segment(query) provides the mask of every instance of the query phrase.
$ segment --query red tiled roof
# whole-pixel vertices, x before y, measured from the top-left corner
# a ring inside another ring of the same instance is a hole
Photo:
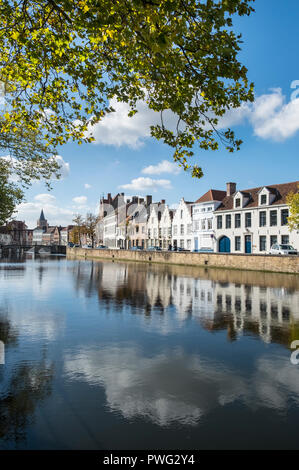
[[[210,189],[209,191],[208,191],[196,201],[194,202],[199,203],[213,201],[222,201],[226,196],[226,192],[224,191]]]
[[[295,182],[265,186],[238,191],[237,192],[247,193],[250,197],[248,204],[246,204],[245,208],[251,208],[258,207],[258,195],[261,190],[265,187],[272,193],[276,194],[275,199],[271,205],[275,205],[286,204],[286,198],[288,194],[292,192],[297,194],[298,190],[299,181],[295,181]],[[229,210],[233,209],[233,202],[235,194],[225,197],[220,205],[216,210],[217,211]]]

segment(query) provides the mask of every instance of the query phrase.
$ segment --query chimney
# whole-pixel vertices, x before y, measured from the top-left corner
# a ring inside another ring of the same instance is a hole
[[[229,196],[233,195],[236,191],[236,183],[230,182],[228,182],[227,185],[227,196]]]
[[[108,193],[107,196],[108,202],[109,204],[112,200],[111,193]]]
[[[151,195],[147,195],[146,198],[146,206],[147,206],[151,205],[152,201],[152,196]]]
[[[161,204],[165,204],[166,200],[164,199],[162,199],[161,202]]]

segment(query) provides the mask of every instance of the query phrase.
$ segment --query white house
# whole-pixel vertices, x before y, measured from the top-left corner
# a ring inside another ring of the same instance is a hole
[[[165,200],[161,200],[161,202],[157,203],[153,203],[151,204],[149,216],[147,222],[148,246],[158,246],[162,248],[162,234],[160,224],[161,218],[165,208]]]
[[[215,228],[215,233],[218,251],[222,252],[263,254],[269,252],[271,246],[276,243],[283,244],[291,244],[299,251],[299,232],[295,230],[290,232],[288,225],[289,208],[286,202],[287,195],[292,192],[294,193],[298,192],[298,180],[297,182],[266,186],[236,191],[236,183],[227,183],[227,194],[219,206],[214,213],[216,221]]]
[[[215,234],[215,223],[214,212],[219,206],[226,195],[226,191],[215,190],[211,189],[195,202],[192,208],[192,224],[193,228],[192,249],[196,250],[201,249],[209,249],[217,252],[217,246]]]
[[[177,209],[173,218],[172,233],[172,245],[175,247],[179,247],[184,249],[191,250],[192,248],[192,208],[193,202],[187,202],[182,198]]]
[[[167,250],[172,243],[172,225],[173,219],[175,212],[175,210],[170,209],[168,205],[165,205],[164,210],[161,215],[160,226],[159,228],[162,240],[162,248]]]

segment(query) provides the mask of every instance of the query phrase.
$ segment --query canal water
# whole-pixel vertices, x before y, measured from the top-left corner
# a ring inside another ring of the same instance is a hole
[[[0,262],[0,340],[4,345],[5,355],[0,366],[0,449],[294,449],[299,448],[298,428],[299,420],[299,366],[290,346],[295,339],[299,340],[299,276],[126,263],[79,261],[51,258]]]

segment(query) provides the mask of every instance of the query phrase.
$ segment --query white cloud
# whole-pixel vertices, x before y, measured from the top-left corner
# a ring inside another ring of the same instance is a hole
[[[64,208],[59,205],[56,205],[52,203],[30,202],[25,202],[17,206],[17,212],[14,217],[18,220],[24,220],[29,228],[33,228],[36,226],[36,222],[40,215],[41,209],[43,208],[45,216],[48,221],[49,225],[60,225],[64,226],[72,223],[74,211]]]
[[[44,194],[39,194],[34,197],[34,199],[42,204],[50,204],[55,202],[56,200],[55,196],[51,195],[52,194],[42,193]]]
[[[69,175],[70,169],[70,165],[69,163],[64,161],[63,157],[59,156],[61,155],[57,155],[52,158],[59,164],[60,168],[61,177],[64,178],[65,178]]]
[[[217,128],[222,129],[247,122],[251,124],[255,135],[262,138],[277,141],[283,141],[293,136],[299,129],[299,98],[288,102],[283,94],[281,88],[272,89],[270,93],[262,95],[256,98],[255,102],[250,104],[244,104],[240,107],[229,111],[220,119]]]
[[[86,183],[84,185],[85,189],[90,189],[92,186],[90,184]]]
[[[281,89],[275,89],[271,95],[263,95],[256,100],[253,107],[253,111],[250,119],[253,125],[255,134],[264,139],[271,139],[275,141],[282,141],[293,136],[299,129],[299,99],[294,100],[286,103],[283,95]]]
[[[87,197],[85,196],[77,196],[72,199],[75,204],[78,205],[85,205],[87,201]]]
[[[50,160],[55,160],[58,164],[60,168],[60,172],[61,176],[62,179],[67,177],[69,175],[70,169],[70,165],[69,163],[64,161],[63,157],[59,155],[57,155],[50,158]],[[17,159],[8,155],[0,157],[1,158],[6,161],[12,165],[14,165],[18,164],[18,166],[22,167],[22,162],[17,160]],[[19,182],[19,178],[14,174],[13,173],[10,177],[10,181],[15,182]],[[39,185],[40,180],[32,180],[32,183],[38,183]],[[56,180],[55,176],[52,180]]]
[[[227,111],[225,115],[219,118],[217,129],[223,129],[246,123],[252,126],[255,135],[265,139],[271,139],[275,141],[281,141],[293,136],[299,129],[299,98],[291,101],[287,103],[281,89],[271,89],[270,92],[257,97],[254,103],[244,103],[238,108],[233,108]],[[128,117],[129,107],[126,103],[117,102],[114,98],[109,104],[116,110],[104,117],[102,121],[95,125],[90,127],[88,132],[94,136],[96,144],[101,144],[112,145],[118,147],[125,145],[131,148],[136,149],[143,145],[145,139],[150,136],[150,126],[160,123],[160,114],[149,109],[147,105],[144,101],[137,102],[137,114],[130,118]],[[169,110],[163,112],[163,120],[166,127],[174,131],[177,123],[177,116]],[[158,173],[145,173],[148,174],[160,174]]]
[[[162,161],[156,165],[151,165],[143,169],[142,172],[143,174],[154,175],[159,175],[162,173],[178,174],[181,170],[181,168],[176,163],[167,161],[168,160],[164,160]]]
[[[89,134],[93,135],[96,144],[104,144],[119,147],[123,145],[136,149],[142,146],[144,139],[150,137],[150,126],[161,122],[159,113],[149,109],[147,105],[144,101],[137,101],[137,108],[138,112],[132,117],[128,117],[129,107],[126,103],[119,102],[115,99],[112,99],[109,104],[113,107],[115,111],[105,116],[102,121],[89,128]],[[164,124],[173,129],[177,121],[177,117],[170,111],[165,111],[163,115]]]
[[[132,179],[131,183],[126,184],[119,186],[119,188],[132,191],[138,191],[145,192],[149,190],[154,191],[156,191],[161,188],[166,189],[170,189],[172,188],[171,183],[169,180],[163,179],[155,180],[151,178],[147,177],[137,177],[139,178]]]

